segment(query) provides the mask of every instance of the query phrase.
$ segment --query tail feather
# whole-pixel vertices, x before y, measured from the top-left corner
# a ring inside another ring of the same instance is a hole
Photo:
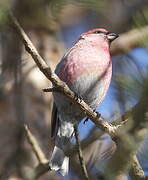
[[[51,169],[55,171],[59,171],[61,174],[62,175],[64,176],[68,174],[69,166],[69,157],[65,156],[65,155],[62,149],[61,149],[56,146],[55,146],[51,157],[49,165]]]
[[[61,167],[59,172],[63,175],[63,176],[68,175],[69,165],[69,157],[65,156],[63,162],[62,166]]]

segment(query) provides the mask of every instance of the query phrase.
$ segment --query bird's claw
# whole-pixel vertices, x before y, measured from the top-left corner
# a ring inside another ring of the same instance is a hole
[[[101,115],[98,111],[94,110],[94,111],[97,115],[98,119],[99,117],[100,119]],[[89,119],[89,117],[86,117],[84,120],[83,124],[85,124]]]
[[[89,119],[87,116],[84,120],[83,124],[85,124]]]
[[[77,93],[75,93],[75,97],[74,97],[77,102],[79,98],[80,102],[83,100],[82,96]]]
[[[99,117],[100,119],[101,115],[98,111],[94,110],[94,111],[97,115],[98,119]]]

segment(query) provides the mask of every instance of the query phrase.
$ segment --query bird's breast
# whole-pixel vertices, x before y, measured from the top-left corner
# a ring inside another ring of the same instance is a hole
[[[63,58],[61,62],[58,66],[57,69],[57,73],[61,80],[62,80],[67,83],[71,90],[75,92],[82,97],[85,101],[87,103],[95,109],[97,105],[101,103],[106,93],[109,86],[112,72],[112,65],[109,53],[107,55],[105,50],[100,51],[96,48],[78,47],[80,48],[74,48]]]
[[[95,109],[102,101],[104,98],[108,89],[111,80],[112,70],[112,66],[110,63],[109,65],[106,70],[105,68],[103,72],[102,70],[101,73],[95,69],[93,69],[95,70],[85,74],[81,74],[74,82],[69,85],[69,86],[71,89],[72,90],[81,96],[85,101],[85,102],[93,108]]]
[[[89,75],[90,74],[93,72],[96,72],[100,74],[101,75],[106,70],[107,72],[111,62],[109,53],[106,53],[106,50],[102,49],[100,52],[97,48],[87,46],[83,47],[81,46],[79,47],[73,48],[62,60],[57,69],[58,69],[58,73],[57,73],[61,80],[62,80],[68,84],[71,84],[75,82],[79,77],[84,75],[85,74]]]

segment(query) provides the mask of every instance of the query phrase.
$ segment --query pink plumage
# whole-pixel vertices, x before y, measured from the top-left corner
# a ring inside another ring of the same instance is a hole
[[[78,40],[74,45],[64,56],[56,68],[56,73],[60,78],[62,80],[67,83],[71,90],[83,98],[83,100],[91,106],[95,110],[98,105],[102,102],[105,96],[109,86],[111,78],[112,70],[112,64],[109,51],[110,42],[119,36],[115,35],[117,34],[111,33],[104,29],[99,28],[87,32],[82,34]],[[63,175],[67,175],[68,171],[69,158],[64,155],[64,150],[67,144],[70,143],[70,139],[73,133],[73,128],[75,124],[80,122],[84,116],[84,115],[79,109],[76,105],[72,104],[68,98],[58,93],[54,93],[54,103],[52,117],[52,137],[54,134],[55,140],[55,147],[52,155],[50,161],[50,166],[52,170],[59,171]]]

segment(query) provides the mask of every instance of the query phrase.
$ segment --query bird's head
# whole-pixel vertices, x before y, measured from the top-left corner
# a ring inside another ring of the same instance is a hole
[[[119,35],[116,34],[106,30],[106,29],[101,28],[98,28],[91,30],[82,34],[82,35],[79,37],[83,39],[84,37],[84,39],[87,38],[91,40],[92,39],[93,41],[93,39],[97,41],[97,39],[102,39],[106,40],[110,43],[118,37]]]

